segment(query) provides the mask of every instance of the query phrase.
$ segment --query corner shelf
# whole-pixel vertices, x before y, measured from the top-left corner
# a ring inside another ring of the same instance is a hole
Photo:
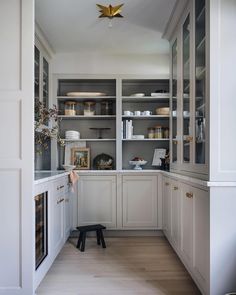
[[[155,139],[157,138],[153,139],[145,138],[143,139],[122,139],[122,141],[158,141],[156,142],[161,141],[168,141],[171,139],[167,138],[161,138]]]
[[[72,116],[64,115],[59,115],[58,118],[65,120],[77,120],[81,119],[92,120],[109,120],[116,119],[116,115],[95,115],[91,116],[79,115]]]
[[[66,142],[83,142],[87,141],[94,142],[115,142],[116,140],[115,138],[111,139],[110,138],[96,139],[92,139],[85,138],[76,140],[62,139]]]
[[[147,116],[143,115],[137,116],[133,115],[129,116],[125,115],[122,115],[122,118],[125,119],[132,119],[136,120],[143,119],[168,119],[171,117],[168,115],[151,115]]]
[[[116,98],[116,96],[85,96],[57,96],[57,100],[60,101],[64,101],[71,100],[80,102],[93,101],[100,102],[106,100],[113,100],[113,102]]]

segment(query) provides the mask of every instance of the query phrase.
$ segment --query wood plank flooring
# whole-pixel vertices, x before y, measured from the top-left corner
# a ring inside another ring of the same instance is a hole
[[[96,244],[95,238],[87,238],[86,243],[86,248],[84,254],[75,248],[76,239],[72,239],[67,242],[46,276],[37,289],[36,294],[59,295],[155,295],[190,295],[201,294],[177,256],[167,241],[164,237],[118,237],[114,238],[106,238],[107,249],[103,249]]]

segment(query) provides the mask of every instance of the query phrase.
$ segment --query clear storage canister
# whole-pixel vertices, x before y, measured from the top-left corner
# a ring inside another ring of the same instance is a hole
[[[148,138],[151,139],[155,138],[155,128],[151,127],[149,128],[148,129]]]
[[[163,127],[163,132],[164,138],[169,138],[169,129],[170,128],[166,127],[164,129]]]
[[[88,102],[84,102],[84,115],[87,116],[91,116],[95,115],[95,110],[96,102],[90,101],[86,101]]]
[[[163,133],[162,126],[156,126],[155,129],[155,138],[163,138],[163,134],[161,133]]]
[[[113,105],[112,101],[102,101],[101,104],[101,115],[112,115],[113,107]]]
[[[65,102],[65,115],[70,116],[75,116],[76,114],[76,102],[72,101],[69,101]]]

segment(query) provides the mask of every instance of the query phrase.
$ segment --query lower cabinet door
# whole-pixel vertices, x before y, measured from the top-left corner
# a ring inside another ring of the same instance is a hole
[[[183,184],[181,184],[181,253],[185,262],[186,262],[189,267],[192,267],[193,261],[193,208],[194,192],[191,186]]]
[[[176,181],[172,180],[171,183],[171,236],[172,242],[177,249],[179,248],[180,242],[180,189],[178,181]]]
[[[68,238],[70,234],[71,228],[71,223],[72,211],[71,204],[71,200],[69,192],[65,195],[64,212],[64,240],[66,241]]]
[[[208,284],[209,278],[208,279],[210,259],[209,253],[210,251],[210,243],[209,236],[210,232],[209,225],[210,227],[209,214],[209,192],[204,190],[195,188],[193,189],[194,193],[194,211],[193,218],[194,222],[193,233],[193,239],[194,243],[193,252],[193,270],[196,277],[206,294],[208,294],[208,288],[209,288]]]
[[[116,176],[80,176],[78,186],[78,221],[79,225],[86,225],[99,223],[109,228],[116,228]]]
[[[172,210],[171,201],[171,181],[169,178],[165,177],[163,177],[162,187],[163,193],[163,228],[166,236],[169,238],[171,237],[171,208]]]
[[[138,176],[123,176],[123,228],[157,228],[157,176]]]
[[[52,229],[50,235],[51,233],[52,241],[52,252],[54,256],[56,256],[64,243],[64,198],[64,194],[54,194],[52,197]]]

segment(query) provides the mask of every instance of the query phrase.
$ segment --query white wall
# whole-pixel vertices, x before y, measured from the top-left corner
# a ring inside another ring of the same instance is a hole
[[[169,75],[169,55],[107,55],[95,53],[59,53],[53,56],[52,63],[52,73],[77,74],[127,74],[150,75]]]

